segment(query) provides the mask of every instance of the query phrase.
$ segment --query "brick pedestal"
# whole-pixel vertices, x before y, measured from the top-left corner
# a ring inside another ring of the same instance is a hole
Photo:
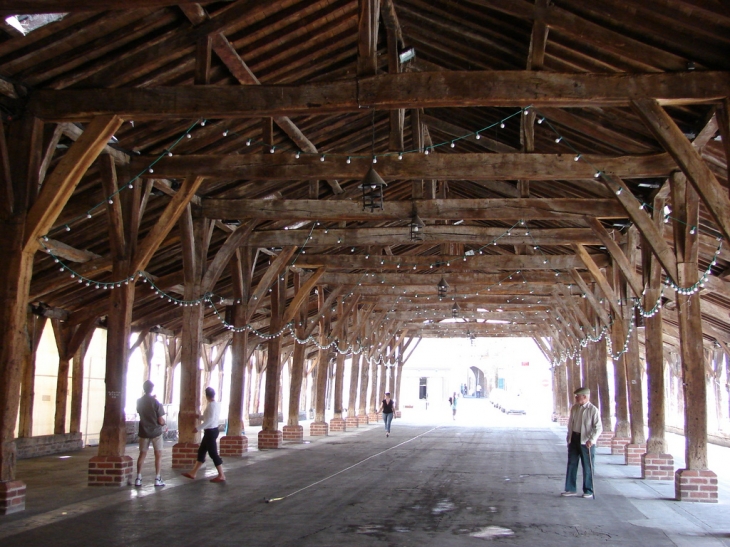
[[[713,472],[709,470],[695,470],[681,469],[676,471],[675,476],[675,500],[680,501],[714,503],[718,503],[718,484],[717,475]]]
[[[596,445],[598,447],[606,447],[611,448],[611,443],[614,437],[614,433],[610,431],[605,431],[600,434],[597,440]]]
[[[358,421],[358,426],[361,425],[368,425],[369,423],[369,419],[367,414],[363,414],[361,415],[357,415],[356,417]]]
[[[172,448],[172,469],[188,469],[192,468],[197,460],[197,456],[199,444],[195,443],[176,443]]]
[[[283,427],[283,441],[292,442],[303,442],[303,428],[301,425],[291,426],[288,425]]]
[[[258,446],[259,450],[266,449],[276,449],[281,448],[283,441],[283,433],[279,430],[261,430],[258,435]]]
[[[13,480],[11,481],[4,481],[0,482],[0,515],[5,515],[25,510],[26,484],[19,480]]]
[[[367,415],[370,423],[376,423],[380,421],[380,414],[375,413],[371,413]]]
[[[567,426],[568,424],[569,417],[567,416],[560,416],[558,420],[560,426]]]
[[[88,486],[125,486],[132,483],[133,473],[133,461],[131,457],[125,455],[123,456],[97,456],[93,457],[89,460],[88,473]]]
[[[310,422],[310,436],[327,436],[329,428],[327,422],[321,421],[323,422]]]
[[[357,416],[348,416],[345,421],[346,423],[346,428],[350,429],[354,429],[358,427],[359,425],[359,420]]]
[[[248,440],[246,436],[240,435],[242,436],[225,436],[219,439],[219,453],[221,457],[241,457],[248,451]]]
[[[626,452],[626,447],[630,442],[631,439],[627,437],[626,438],[620,437],[614,437],[611,442],[611,454],[616,455],[624,455]]]
[[[642,457],[646,452],[646,446],[645,442],[640,444],[627,444],[625,451],[625,465],[641,465],[642,461]]]
[[[671,454],[646,453],[641,456],[641,478],[648,480],[672,480],[674,477],[674,460]]]
[[[330,421],[329,426],[330,432],[346,432],[346,421],[341,418],[334,418]]]

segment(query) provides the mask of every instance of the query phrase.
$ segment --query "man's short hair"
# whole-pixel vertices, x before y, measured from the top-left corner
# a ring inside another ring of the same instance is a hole
[[[590,396],[590,389],[586,387],[582,387],[574,391],[574,395],[583,395]]]
[[[145,394],[150,394],[154,388],[154,384],[150,380],[146,380],[143,384],[143,389]]]
[[[215,391],[212,387],[208,387],[205,389],[205,393],[206,397],[211,399],[215,397]]]

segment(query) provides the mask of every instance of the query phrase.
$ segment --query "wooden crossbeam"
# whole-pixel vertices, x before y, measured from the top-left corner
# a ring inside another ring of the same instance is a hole
[[[545,256],[505,255],[501,256],[489,255],[473,256],[464,261],[462,256],[423,257],[419,256],[383,256],[366,258],[362,255],[317,255],[308,253],[300,255],[296,261],[296,266],[307,268],[326,266],[329,271],[338,270],[364,270],[374,268],[386,270],[406,271],[416,265],[417,270],[428,270],[437,271],[434,262],[449,262],[449,266],[444,265],[437,268],[448,271],[483,270],[505,271],[528,270],[563,270],[575,268],[585,269],[584,263],[574,255],[555,255]],[[609,261],[607,255],[590,255],[599,267],[605,267]]]
[[[576,180],[593,179],[597,170],[625,178],[665,177],[677,166],[667,153],[637,156],[584,155],[585,161],[574,161],[574,154],[473,153],[469,154],[403,154],[400,160],[397,151],[378,157],[376,171],[386,180],[415,179],[466,180],[553,180],[557,179]],[[333,178],[360,180],[372,165],[372,157],[354,157],[340,154],[327,155],[307,154],[296,159],[295,150],[274,154],[208,155],[176,155],[159,159],[151,157],[136,157],[132,159],[132,172],[142,172],[145,178],[181,178],[198,174],[207,178],[241,178],[259,180],[299,180]],[[146,168],[155,160],[154,174],[148,173]]]
[[[83,121],[99,115],[115,114],[128,119],[193,118],[239,118],[339,112],[356,112],[366,107],[379,109],[490,106],[521,108],[528,105],[570,107],[626,106],[633,100],[651,97],[663,105],[692,104],[721,100],[730,94],[730,72],[702,71],[667,73],[565,73],[522,71],[445,71],[441,72],[412,72],[379,75],[357,80],[290,85],[244,86],[195,86],[53,90],[36,90],[28,103],[29,113],[48,121]],[[210,27],[220,32],[220,21],[211,21]],[[196,35],[210,30],[202,24]]]
[[[535,229],[526,234],[525,230],[514,230],[505,236],[505,228],[436,225],[427,227],[421,231],[422,243],[430,244],[454,242],[469,244],[480,247],[498,239],[500,245],[535,245],[544,246],[580,243],[587,245],[601,245],[601,239],[588,228]],[[306,240],[306,247],[328,246],[412,245],[409,227],[405,227],[337,229],[312,231],[292,230],[271,230],[255,232],[245,244],[256,247],[280,247],[290,245],[301,245]]]
[[[203,213],[207,218],[220,219],[258,219],[294,221],[310,220],[334,222],[339,221],[366,221],[381,222],[387,220],[410,220],[415,208],[422,219],[451,220],[457,219],[476,220],[551,220],[562,221],[570,219],[582,222],[585,215],[609,219],[627,217],[627,212],[613,199],[594,199],[590,200],[569,198],[543,199],[534,198],[514,199],[445,199],[402,201],[385,201],[384,210],[364,211],[360,203],[352,201],[289,200],[203,199]]]

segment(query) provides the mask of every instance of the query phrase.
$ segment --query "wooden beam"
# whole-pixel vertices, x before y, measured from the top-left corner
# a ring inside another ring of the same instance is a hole
[[[643,294],[643,288],[641,280],[635,269],[630,263],[623,251],[600,222],[596,219],[592,217],[586,217],[586,220],[592,228],[595,233],[601,240],[617,265],[637,298],[642,298]]]
[[[512,230],[507,236],[504,228],[435,225],[425,227],[421,232],[423,244],[454,242],[469,244],[481,247],[497,239],[500,245],[533,245],[546,246],[579,243],[586,245],[601,245],[601,239],[588,228],[533,229],[527,236],[524,230]],[[328,246],[412,245],[409,227],[339,229],[319,230],[310,231],[294,230],[268,230],[255,232],[244,244],[255,247],[279,247],[291,245],[303,245],[306,239],[306,247]]]
[[[726,240],[730,240],[730,199],[726,188],[722,186],[696,149],[692,145],[671,117],[667,114],[658,101],[651,99],[636,99],[632,104],[653,134],[673,157],[701,198]]]
[[[258,222],[254,220],[240,226],[230,233],[228,237],[216,254],[213,260],[208,266],[201,282],[201,292],[206,293],[212,291],[223,270],[228,264],[239,246],[245,245]]]
[[[633,100],[652,97],[660,104],[682,105],[716,101],[730,95],[730,73],[717,71],[638,73],[558,73],[544,71],[443,71],[439,72],[412,72],[379,75],[353,81],[326,82],[297,85],[236,86],[195,86],[50,90],[35,90],[28,103],[28,112],[47,121],[85,121],[95,116],[115,114],[127,119],[194,118],[202,117],[223,119],[337,112],[356,112],[364,108],[378,109],[489,106],[521,108],[525,105],[567,107],[627,106]],[[210,20],[210,27],[220,32],[220,26],[233,23]],[[196,29],[196,36],[210,30],[205,24]]]
[[[383,256],[366,258],[362,255],[348,255],[326,255],[304,254],[297,257],[297,266],[307,268],[325,266],[330,270],[353,270],[378,268],[384,270],[406,271],[416,265],[417,270],[431,270],[435,272],[435,263],[449,262],[449,266],[437,266],[450,271],[487,270],[502,271],[531,270],[565,270],[573,268],[585,268],[584,264],[578,257],[571,255],[528,256],[524,255],[479,255],[470,257],[464,262],[462,256],[441,256],[437,257],[407,256]],[[591,255],[598,267],[605,267],[608,262],[607,254]]]
[[[506,179],[543,180],[580,180],[593,179],[597,170],[625,178],[666,177],[676,166],[669,154],[627,156],[584,155],[585,161],[574,161],[574,154],[471,153],[467,154],[428,154],[406,153],[399,160],[397,151],[378,156],[377,173],[386,180],[417,179],[462,180],[502,180]],[[296,159],[294,150],[277,154],[203,155],[176,155],[159,159],[150,157],[135,157],[132,161],[132,172],[141,172],[145,178],[180,178],[197,175],[213,178],[240,178],[260,180],[300,180],[334,178],[360,180],[372,165],[372,158],[363,156],[351,157],[348,164],[348,155],[326,155],[323,162],[319,154],[306,154]],[[149,174],[146,168],[152,161],[156,161],[154,174]]]
[[[153,227],[139,246],[130,265],[130,273],[144,270],[159,246],[176,223],[199,187],[204,179],[201,177],[185,179],[180,189],[167,206]]]
[[[583,216],[588,215],[600,218],[626,218],[627,212],[613,199],[594,199],[590,200],[566,198],[547,199],[531,198],[512,199],[447,199],[386,202],[384,210],[364,211],[360,203],[352,201],[288,200],[203,199],[203,212],[206,217],[216,219],[245,219],[250,218],[291,221],[304,220],[333,222],[338,221],[366,221],[381,222],[387,220],[410,220],[415,206],[421,219],[450,220],[456,219],[475,220],[551,220],[564,221],[569,219],[583,222]]]
[[[282,250],[282,252],[273,260],[260,280],[256,288],[252,293],[249,299],[246,314],[246,323],[250,322],[251,319],[260,305],[263,297],[278,278],[281,273],[288,265],[288,263],[296,250],[296,247],[289,247]],[[282,302],[282,306],[286,303]]]
[[[284,313],[283,320],[283,324],[286,324],[293,320],[303,303],[308,300],[311,291],[325,272],[325,268],[318,268],[296,292],[294,297]]]
[[[52,173],[47,176],[37,199],[29,211],[26,222],[24,248],[27,253],[38,248],[39,238],[48,232],[71,196],[78,183],[122,122],[121,118],[112,115],[96,117],[88,126],[81,137],[71,146]]]
[[[625,210],[629,217],[639,230],[654,252],[665,271],[672,279],[677,280],[677,267],[674,253],[665,240],[662,233],[657,229],[650,215],[642,209],[641,204],[633,195],[628,187],[621,178],[607,174],[602,174],[601,178],[606,185],[614,194]]]
[[[99,5],[98,0],[0,0],[0,15],[4,18],[11,15],[22,14],[38,14],[98,11],[127,10],[146,8],[158,8],[169,7],[184,4],[191,4],[199,2],[199,0],[105,0],[103,5]],[[222,0],[228,2],[233,0]]]
[[[596,262],[591,255],[590,256],[582,245],[572,245],[576,252],[577,256],[582,260],[586,267],[592,274],[596,282],[603,292],[608,301],[611,308],[614,311],[616,319],[622,317],[622,312],[617,300],[617,297],[605,276]]]

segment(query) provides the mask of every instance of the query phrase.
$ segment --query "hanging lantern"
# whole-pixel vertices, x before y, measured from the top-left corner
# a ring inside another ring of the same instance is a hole
[[[410,240],[418,242],[423,241],[423,229],[425,228],[425,224],[415,211],[413,215],[410,222]]]
[[[456,302],[455,301],[452,307],[452,318],[459,318],[460,308]]]
[[[359,186],[362,190],[363,210],[373,211],[377,209],[383,210],[383,190],[386,183],[372,167],[370,168]]]
[[[438,284],[437,285],[437,291],[439,298],[443,298],[447,296],[447,293],[449,285],[448,284],[443,277],[442,277]]]

